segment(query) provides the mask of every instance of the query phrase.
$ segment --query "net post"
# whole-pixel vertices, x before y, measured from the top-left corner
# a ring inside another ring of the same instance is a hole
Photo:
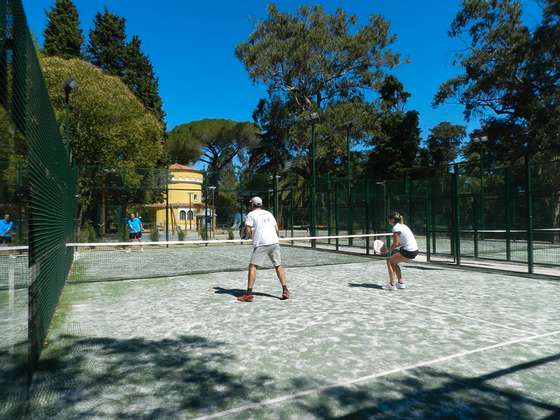
[[[425,212],[426,216],[425,215],[426,237],[426,258],[427,262],[431,262],[431,245],[430,241],[431,229],[430,223],[431,213],[431,192],[428,188],[426,191],[426,196],[425,200],[426,204]]]
[[[368,181],[366,176],[366,178],[364,178],[364,196],[365,218],[365,233],[370,235],[369,207],[370,209],[369,195],[369,191],[368,187],[369,185]],[[366,255],[370,255],[370,236],[366,237]]]
[[[527,154],[525,157],[526,186],[527,217],[527,251],[528,269],[528,273],[532,274],[534,271],[533,239],[533,207],[532,184],[532,162]]]
[[[455,263],[460,266],[461,262],[460,241],[459,226],[460,228],[459,200],[459,166],[456,162],[453,166],[453,174],[452,178],[453,184],[452,192],[453,196],[453,223]]]
[[[166,241],[169,241],[169,179],[166,186],[165,203],[165,233]]]
[[[339,236],[339,187],[339,183],[337,178],[335,178],[335,230],[336,236]],[[340,239],[336,238],[336,249],[338,252],[339,248],[339,240]]]
[[[506,260],[511,262],[511,226],[512,222],[511,217],[511,196],[510,192],[511,178],[511,173],[510,166],[505,167],[505,178],[504,182],[505,186],[505,205],[506,237]]]

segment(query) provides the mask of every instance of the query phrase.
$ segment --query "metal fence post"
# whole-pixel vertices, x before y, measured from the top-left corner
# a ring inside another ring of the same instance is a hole
[[[460,235],[460,228],[459,187],[459,165],[454,163],[453,168],[453,174],[452,178],[453,186],[452,190],[453,198],[453,225],[454,247],[455,261],[457,265],[461,265],[461,258]]]
[[[425,200],[426,202],[425,215],[426,237],[426,256],[427,262],[431,262],[431,245],[430,241],[431,229],[430,223],[431,215],[431,193],[430,189],[426,189],[426,196]]]
[[[473,228],[474,232],[473,236],[474,244],[474,254],[475,258],[478,258],[478,220],[479,214],[478,209],[479,201],[476,193],[472,193],[473,201],[473,209],[472,207],[473,215]]]
[[[511,199],[511,172],[509,166],[505,168],[505,205],[506,239],[506,257],[507,261],[511,261],[511,231],[512,217],[511,206],[512,208]]]
[[[533,242],[533,208],[532,185],[532,163],[527,155],[525,158],[526,182],[526,189],[527,211],[527,251],[528,267],[528,271],[531,275],[534,271],[534,265]]]
[[[339,184],[338,179],[335,179],[335,232],[336,236],[339,236],[339,198],[340,200],[339,193]],[[338,252],[339,248],[339,240],[340,239],[336,238],[336,249]]]
[[[370,206],[369,197],[369,193],[368,188],[369,184],[367,178],[365,178],[364,181],[364,196],[365,218],[365,233],[368,234],[370,233],[370,229],[369,210]],[[370,255],[370,240],[369,236],[367,237],[366,238],[366,255]]]
[[[326,191],[327,197],[326,195],[327,201],[326,199],[327,213],[327,236],[331,236],[331,220],[332,216],[331,211],[331,186],[330,175],[331,174],[327,173],[327,186]],[[329,238],[327,243],[331,244],[331,239]]]

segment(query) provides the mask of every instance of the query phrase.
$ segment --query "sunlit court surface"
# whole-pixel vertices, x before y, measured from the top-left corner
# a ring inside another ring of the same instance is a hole
[[[470,271],[416,263],[402,266],[408,289],[393,291],[380,290],[387,277],[385,259],[353,255],[349,261],[286,269],[292,299],[280,300],[281,289],[272,269],[259,270],[252,304],[236,301],[246,285],[246,271],[216,272],[157,278],[70,281],[64,290],[31,387],[30,412],[34,418],[324,418],[554,418],[560,415],[560,396],[557,385],[560,374],[560,284],[555,281]],[[286,246],[281,247],[288,259],[294,253],[321,260],[330,252]],[[122,272],[126,259],[139,257],[139,250],[122,254],[113,262],[114,273]],[[237,256],[242,262],[248,259],[250,250],[242,249]],[[218,260],[225,253],[210,249],[206,251]],[[141,254],[149,264],[151,248]],[[89,267],[85,265],[80,271],[83,280]]]

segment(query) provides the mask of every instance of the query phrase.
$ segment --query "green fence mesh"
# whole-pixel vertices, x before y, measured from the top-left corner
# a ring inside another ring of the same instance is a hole
[[[36,52],[36,48],[29,31],[21,2],[17,0],[2,1],[2,7],[5,12],[3,22],[3,75],[1,80],[4,84],[0,89],[5,95],[3,102],[17,129],[25,139],[27,162],[26,180],[29,193],[27,204],[30,278],[29,283],[29,334],[30,360],[32,365],[38,358],[62,288],[72,261],[72,254],[64,244],[72,238],[75,204],[76,172],[69,163],[69,154],[61,135],[48,94]]]

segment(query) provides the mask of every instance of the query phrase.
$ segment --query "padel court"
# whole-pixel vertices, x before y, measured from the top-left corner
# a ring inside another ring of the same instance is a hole
[[[32,384],[29,411],[34,418],[342,418],[557,418],[560,414],[560,310],[560,282],[454,269],[433,265],[409,264],[402,267],[408,289],[387,292],[379,287],[386,282],[385,260],[356,256],[354,262],[294,267],[286,270],[293,299],[280,301],[280,289],[273,269],[259,270],[253,304],[235,301],[246,285],[246,271],[205,273],[137,280],[69,282],[64,290]],[[114,272],[122,271],[118,259],[113,266]],[[323,258],[323,252],[305,250]],[[283,246],[286,254],[295,250]],[[242,262],[249,256],[238,255]]]

